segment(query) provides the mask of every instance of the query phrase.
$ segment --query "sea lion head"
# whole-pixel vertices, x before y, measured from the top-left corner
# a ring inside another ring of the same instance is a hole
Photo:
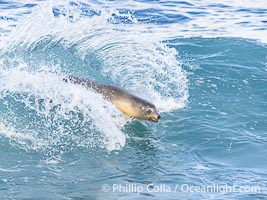
[[[134,118],[146,120],[154,122],[158,122],[161,117],[157,110],[157,108],[152,104],[151,103],[139,98],[134,97],[136,98],[131,98],[117,99],[115,102],[113,99],[112,103],[122,112],[126,115],[127,115]]]
[[[152,104],[148,102],[144,102],[146,103],[141,103],[143,104],[139,107],[140,109],[140,116],[139,118],[154,122],[158,122],[161,117],[157,110],[157,108]]]

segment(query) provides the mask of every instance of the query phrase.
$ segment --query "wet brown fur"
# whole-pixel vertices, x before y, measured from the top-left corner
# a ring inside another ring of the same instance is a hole
[[[84,86],[87,88],[91,89],[103,95],[105,99],[109,100],[109,101],[117,107],[120,111],[129,116],[132,117],[139,119],[143,119],[156,122],[160,119],[160,115],[159,115],[155,106],[149,102],[134,95],[121,88],[106,84],[99,83],[78,77],[71,76],[63,80],[67,82],[69,81],[72,83]],[[148,109],[152,110],[152,111],[149,115],[147,111]]]

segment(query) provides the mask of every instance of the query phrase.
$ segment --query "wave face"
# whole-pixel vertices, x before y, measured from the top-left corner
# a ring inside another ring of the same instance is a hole
[[[134,17],[122,14],[114,8],[97,2],[90,4],[80,2],[48,1],[39,3],[32,9],[30,15],[16,25],[16,29],[7,35],[0,43],[2,56],[1,61],[1,101],[4,121],[2,134],[10,138],[16,136],[15,140],[25,148],[36,149],[51,148],[57,144],[64,146],[68,143],[79,146],[97,146],[109,150],[109,151],[119,149],[125,145],[126,136],[122,129],[127,119],[119,114],[114,107],[97,95],[80,87],[67,84],[62,81],[63,77],[70,75],[75,75],[95,80],[101,82],[107,82],[126,89],[135,94],[154,103],[162,113],[184,107],[188,98],[188,90],[186,72],[181,68],[181,64],[176,58],[177,54],[176,50],[168,47],[153,33],[149,32],[146,28],[139,29],[139,23]],[[135,24],[132,28],[129,24]]]

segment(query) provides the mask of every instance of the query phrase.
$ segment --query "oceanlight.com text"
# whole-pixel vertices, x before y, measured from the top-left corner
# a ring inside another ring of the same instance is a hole
[[[223,185],[218,184],[202,185],[177,184],[176,185],[160,184],[150,184],[146,185],[136,184],[132,183],[134,184],[106,184],[102,185],[102,188],[101,188],[103,192],[122,193],[145,193],[143,192],[150,193],[169,193],[173,192],[194,193],[247,193],[254,194],[261,193],[261,189],[260,186],[246,186],[242,185],[242,186],[235,185],[221,184]]]

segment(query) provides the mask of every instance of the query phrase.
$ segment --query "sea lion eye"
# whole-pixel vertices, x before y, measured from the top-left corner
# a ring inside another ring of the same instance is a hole
[[[147,114],[151,114],[153,112],[152,109],[148,109],[147,112]]]

